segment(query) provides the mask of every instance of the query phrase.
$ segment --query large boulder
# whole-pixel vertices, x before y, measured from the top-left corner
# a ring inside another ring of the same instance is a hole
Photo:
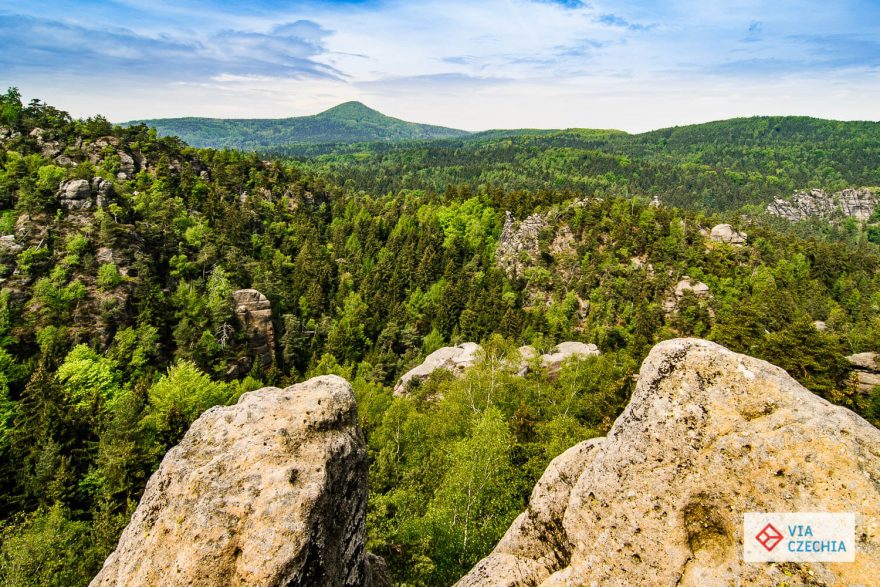
[[[460,581],[467,586],[655,585],[660,586],[745,585],[867,585],[880,575],[880,431],[858,416],[810,393],[780,368],[700,339],[676,339],[657,344],[643,363],[632,400],[604,438],[555,460],[536,488],[527,512],[517,520],[492,554]],[[785,563],[747,564],[743,562],[743,513],[779,511],[856,512],[857,557],[854,563]]]
[[[720,224],[713,227],[709,233],[709,237],[712,241],[729,244],[736,246],[741,246],[745,244],[747,239],[747,234],[743,232],[738,231],[729,224]]]
[[[481,349],[481,345],[471,342],[467,342],[453,347],[443,347],[428,355],[421,364],[410,370],[400,377],[394,389],[394,394],[399,396],[406,394],[411,381],[421,381],[425,379],[438,369],[443,369],[459,375],[467,368],[473,366],[476,362],[478,353]]]
[[[244,289],[233,292],[234,313],[238,326],[247,336],[251,353],[260,360],[262,367],[267,368],[273,365],[275,361],[275,340],[274,327],[272,321],[272,310],[270,301],[261,293],[254,289]]]
[[[367,493],[367,461],[362,432],[358,429],[356,404],[350,384],[336,376],[322,376],[285,389],[266,388],[244,394],[235,406],[210,408],[194,422],[179,445],[171,449],[149,481],[144,494],[117,547],[91,583],[92,587],[148,586],[333,586],[358,587],[372,584],[372,573],[363,544]]]
[[[579,342],[568,341],[557,344],[552,353],[545,354],[541,356],[541,365],[551,374],[558,372],[566,360],[570,358],[575,357],[583,359],[592,356],[597,356],[601,353],[596,345]]]

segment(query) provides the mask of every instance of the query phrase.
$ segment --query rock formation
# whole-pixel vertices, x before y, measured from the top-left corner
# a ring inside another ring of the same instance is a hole
[[[372,570],[363,544],[367,493],[367,461],[363,438],[357,424],[357,408],[350,384],[336,376],[323,376],[285,389],[267,388],[244,394],[236,406],[211,408],[195,421],[179,445],[171,449],[147,484],[146,490],[114,553],[110,555],[90,587],[148,586],[310,586],[357,587],[373,585]]]
[[[586,358],[592,356],[597,356],[601,353],[595,344],[587,344],[579,342],[564,342],[558,344],[554,349],[552,353],[541,355],[541,364],[550,374],[558,372],[561,368],[564,361],[572,357]]]
[[[841,190],[833,195],[819,189],[812,189],[808,191],[795,192],[789,200],[777,198],[767,206],[767,212],[773,215],[779,216],[793,222],[814,218],[830,220],[836,217],[851,217],[863,222],[869,218],[880,202],[880,195],[867,188]]]
[[[248,338],[250,349],[254,356],[259,359],[263,367],[267,368],[274,364],[275,358],[275,339],[271,305],[270,301],[261,293],[254,289],[244,289],[233,292],[234,312],[239,328],[244,332]]]
[[[632,400],[604,438],[576,446],[553,462],[534,490],[528,510],[516,520],[494,551],[459,582],[462,587],[486,586],[641,585],[673,586],[734,585],[865,585],[880,575],[880,431],[861,418],[810,393],[780,368],[700,339],[676,339],[657,344],[643,364]],[[813,511],[856,512],[857,557],[854,563],[745,564],[742,559],[743,513],[752,511]]]
[[[709,237],[712,241],[729,244],[736,246],[742,246],[746,243],[747,237],[746,233],[736,230],[729,224],[720,224],[713,227],[709,233]]]
[[[405,395],[411,380],[420,381],[426,379],[430,374],[439,369],[444,369],[459,374],[465,369],[474,365],[477,358],[477,354],[481,349],[480,345],[472,342],[468,342],[452,347],[443,347],[428,355],[421,364],[402,375],[394,388],[394,395]]]
[[[541,214],[534,214],[521,221],[516,221],[508,210],[496,250],[496,263],[511,278],[522,276],[532,260],[537,259],[540,254],[539,233],[548,226],[548,220]]]
[[[862,393],[871,393],[875,387],[880,386],[880,353],[872,352],[865,352],[851,355],[846,357],[852,368],[852,373],[857,389]]]
[[[695,280],[688,276],[684,276],[676,285],[673,291],[664,299],[664,309],[667,314],[675,312],[679,304],[687,292],[691,292],[696,297],[700,299],[705,299],[710,297],[710,290],[708,285],[702,282]]]
[[[411,380],[421,381],[428,378],[434,371],[441,369],[449,371],[456,375],[460,375],[468,368],[476,364],[481,346],[471,341],[454,347],[444,347],[428,355],[421,364],[401,376],[394,389],[395,396],[406,395]],[[557,373],[566,359],[573,357],[585,358],[600,355],[597,345],[578,342],[562,342],[555,347],[552,353],[540,355],[540,364],[551,375]],[[531,346],[523,346],[518,348],[520,359],[510,366],[520,376],[527,375],[535,358],[539,357],[537,350]]]
[[[64,182],[60,185],[58,194],[61,206],[65,209],[74,211],[89,210],[93,205],[91,189],[88,181],[84,179],[75,179]]]

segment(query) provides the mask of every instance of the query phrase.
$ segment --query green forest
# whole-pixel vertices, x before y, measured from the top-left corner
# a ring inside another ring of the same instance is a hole
[[[880,391],[860,393],[851,382],[846,355],[880,348],[880,251],[859,222],[790,224],[760,213],[768,199],[810,186],[831,189],[880,184],[880,125],[793,118],[736,120],[638,135],[602,131],[500,133],[416,143],[277,149],[276,153],[198,149],[143,125],[115,126],[100,116],[79,121],[38,99],[24,105],[17,90],[9,89],[0,104],[0,585],[86,585],[115,546],[151,474],[201,411],[266,385],[285,386],[319,374],[338,373],[353,382],[371,463],[367,548],[386,559],[396,585],[449,586],[488,553],[525,505],[534,483],[551,459],[580,440],[604,434],[628,401],[640,363],[654,343],[678,336],[700,336],[779,365],[811,390],[880,424]],[[254,287],[270,300],[277,344],[269,365],[254,357],[244,333],[235,327],[232,291]],[[403,398],[391,393],[399,376],[442,345],[481,342],[483,359],[460,378],[438,371]],[[519,221],[535,213],[544,219],[536,254],[522,259],[523,271],[505,271],[496,258],[508,211]],[[568,361],[557,374],[536,367],[522,378],[511,371],[523,343],[544,351],[568,340],[598,344],[600,356]],[[724,221],[748,234],[744,247],[709,240],[704,231]],[[708,285],[710,296],[685,291],[669,311],[670,294],[685,275]]]

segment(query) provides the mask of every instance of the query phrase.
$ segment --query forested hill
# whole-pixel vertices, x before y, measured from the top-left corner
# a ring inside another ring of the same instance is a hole
[[[442,191],[447,185],[492,186],[530,190],[564,190],[587,196],[611,193],[622,196],[658,197],[666,204],[714,211],[737,209],[750,204],[764,205],[776,197],[791,195],[794,190],[817,187],[835,191],[850,186],[880,186],[880,122],[843,122],[802,117],[752,117],[672,128],[632,135],[617,131],[587,130],[541,131],[496,131],[452,139],[390,145],[302,146],[273,149],[274,154],[296,158],[335,182],[372,192],[387,192],[406,188]]]
[[[124,125],[145,124],[157,130],[160,136],[177,136],[189,144],[197,147],[232,148],[248,150],[261,149],[297,144],[318,145],[322,144],[359,143],[376,141],[391,142],[406,140],[442,138],[464,136],[468,132],[437,126],[408,122],[387,116],[358,102],[347,102],[316,115],[281,119],[243,119],[175,118],[132,121]]]
[[[605,434],[629,397],[638,366],[654,343],[677,336],[700,336],[772,362],[824,397],[880,423],[880,389],[859,392],[851,382],[847,355],[880,348],[880,255],[859,226],[827,225],[833,237],[765,225],[759,216],[725,218],[626,197],[614,169],[656,169],[603,152],[593,156],[607,165],[577,179],[595,181],[593,198],[558,189],[518,190],[522,168],[564,178],[568,158],[577,163],[580,151],[531,143],[497,140],[469,152],[468,170],[490,169],[494,187],[472,188],[466,180],[440,190],[358,191],[316,175],[299,161],[263,160],[257,153],[192,148],[143,126],[121,128],[101,118],[78,120],[40,101],[23,106],[16,90],[0,96],[0,586],[87,585],[114,546],[157,463],[203,411],[267,384],[283,386],[315,375],[337,373],[352,381],[369,454],[368,548],[387,560],[395,584],[449,586],[489,552],[526,503],[537,478],[553,457],[580,440]],[[391,392],[399,376],[439,347],[471,341],[483,344],[486,359],[460,379],[440,371],[400,398]],[[521,378],[498,365],[522,360],[517,347],[529,343],[541,355],[565,340],[595,344],[602,354],[566,364],[552,375],[540,365]],[[708,229],[726,219],[748,235],[729,243],[711,239]],[[660,189],[688,191],[689,176],[657,175]],[[473,494],[467,478],[475,463],[486,463],[487,481]],[[567,133],[564,140],[609,143],[608,133]],[[535,157],[504,168],[505,149]],[[448,159],[418,159],[454,176]],[[418,173],[385,180],[415,186]],[[250,301],[255,311],[241,316],[238,300]],[[256,316],[264,329],[254,336]]]

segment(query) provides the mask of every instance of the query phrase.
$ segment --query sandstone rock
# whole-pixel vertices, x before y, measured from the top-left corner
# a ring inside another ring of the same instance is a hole
[[[865,393],[871,393],[875,387],[880,386],[880,353],[872,352],[864,352],[851,355],[846,357],[853,368],[852,373],[855,385],[860,392]]]
[[[863,585],[880,576],[880,431],[861,418],[810,393],[780,368],[700,339],[676,339],[656,345],[644,362],[630,404],[587,458],[566,501],[560,530],[556,513],[527,527],[520,517],[492,554],[463,579],[460,585],[539,585],[550,587],[569,585],[646,585],[669,586],[738,585]],[[752,511],[813,511],[856,512],[857,555],[854,563],[745,564],[742,559],[742,515]],[[553,495],[555,483],[531,496],[535,503]],[[554,536],[550,550],[528,541]]]
[[[148,586],[316,586],[351,587],[370,586],[372,574],[364,549],[364,529],[367,493],[367,461],[363,437],[357,425],[357,408],[350,384],[337,376],[324,376],[284,389],[266,388],[243,395],[236,406],[211,408],[195,421],[179,445],[171,449],[147,484],[145,493],[118,545],[90,586],[95,587]]]
[[[59,197],[61,206],[66,209],[77,211],[90,209],[93,204],[91,197],[92,192],[88,181],[84,179],[77,179],[64,182],[59,186]]]
[[[13,258],[22,250],[22,246],[15,242],[15,235],[4,235],[0,237],[0,258]]]
[[[458,375],[465,369],[474,365],[477,358],[477,354],[481,349],[480,345],[472,342],[468,342],[452,347],[443,347],[428,355],[421,364],[402,375],[394,388],[394,395],[405,395],[410,381],[415,380],[420,381],[425,379],[437,369],[444,369]]]
[[[831,220],[837,217],[852,217],[862,221],[867,220],[880,203],[880,195],[867,188],[841,190],[833,195],[819,189],[813,189],[806,191],[795,192],[789,200],[777,198],[767,206],[767,212],[773,215],[779,216],[793,222],[814,218]]]
[[[538,352],[532,345],[526,345],[518,348],[518,352],[520,359],[517,370],[517,376],[524,376],[528,373],[535,358],[539,356]]]
[[[675,312],[679,303],[684,297],[686,292],[690,292],[698,298],[704,299],[710,297],[710,290],[708,285],[702,282],[695,280],[688,276],[684,276],[676,285],[672,292],[664,301],[664,310],[668,313]]]
[[[594,344],[588,344],[568,341],[559,344],[554,348],[554,352],[547,354],[541,355],[541,364],[545,368],[552,374],[560,370],[565,360],[573,357],[586,358],[592,356],[598,356],[600,353],[598,347]]]
[[[91,187],[95,194],[96,192],[96,204],[98,207],[102,207],[106,206],[114,195],[114,186],[112,182],[100,177],[96,177],[92,180]]]
[[[528,260],[537,259],[540,254],[539,233],[549,224],[542,214],[534,214],[521,221],[516,221],[508,210],[496,250],[496,264],[511,277],[521,277],[528,265]]]
[[[260,360],[263,367],[267,368],[274,364],[275,358],[275,338],[272,317],[271,303],[263,294],[254,289],[244,289],[233,292],[234,312],[239,328],[246,333],[252,353]]]
[[[745,244],[747,239],[747,234],[736,230],[729,224],[720,224],[713,227],[710,232],[709,237],[712,241],[730,244],[736,246],[741,246]]]

